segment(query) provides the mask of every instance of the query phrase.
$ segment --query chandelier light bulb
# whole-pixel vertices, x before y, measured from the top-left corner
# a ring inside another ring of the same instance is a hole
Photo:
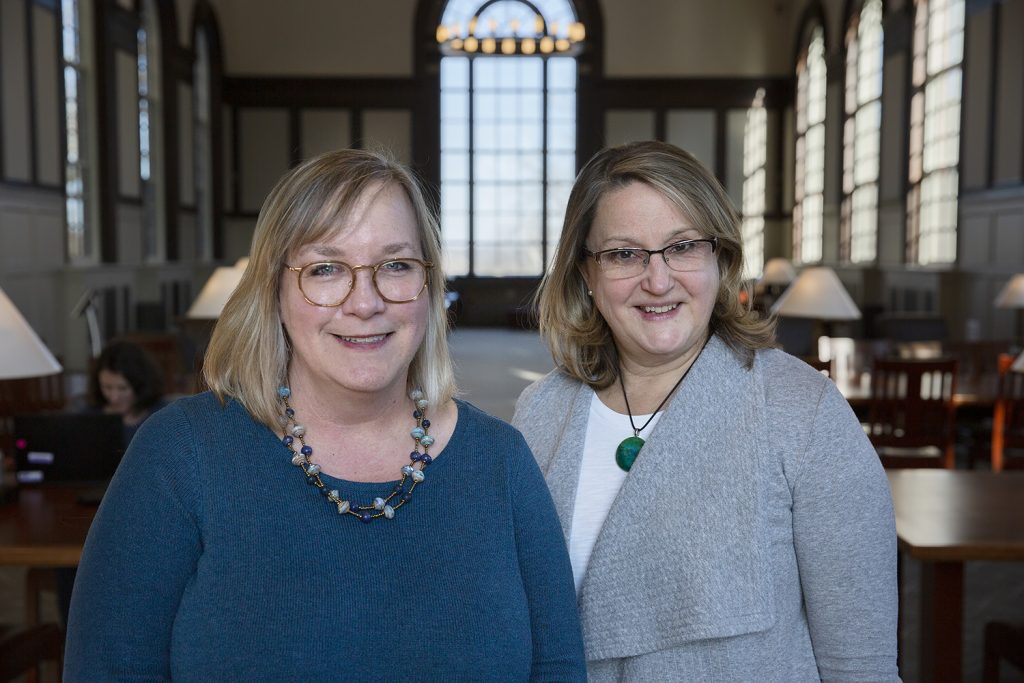
[[[584,40],[585,36],[585,28],[582,22],[575,22],[570,25],[569,32],[569,37],[572,42],[580,42]]]
[[[506,37],[502,39],[501,46],[501,50],[503,54],[507,55],[511,55],[515,53],[516,49],[515,43],[515,39],[511,37]]]
[[[555,47],[557,51],[562,52],[568,51],[570,47],[570,40],[563,38],[559,38],[555,43]]]
[[[496,49],[496,42],[494,38],[489,36],[485,38],[481,41],[481,51],[486,54],[493,54]]]
[[[548,54],[552,52],[554,47],[554,43],[553,39],[549,36],[544,36],[540,41],[539,46],[540,52],[544,54]]]
[[[544,34],[544,20],[542,16],[538,14],[539,15],[535,15],[534,22],[534,32],[539,35]]]
[[[448,30],[446,26],[442,25],[438,25],[436,31],[436,41],[440,44],[446,42],[448,38]]]
[[[465,40],[463,44],[464,50],[467,52],[472,53],[476,52],[478,46],[478,42],[477,38],[470,34]]]
[[[463,40],[460,38],[453,38],[450,44],[451,49],[458,51],[463,48]]]
[[[474,17],[469,20],[468,25],[468,33],[475,36],[476,31],[477,21],[476,17]]]
[[[536,50],[536,41],[532,38],[523,38],[521,45],[521,50],[524,55],[532,55]]]

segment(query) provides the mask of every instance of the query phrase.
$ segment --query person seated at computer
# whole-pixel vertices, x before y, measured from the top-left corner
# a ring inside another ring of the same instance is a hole
[[[105,347],[96,361],[90,377],[89,397],[92,408],[106,413],[122,415],[124,427],[124,444],[126,448],[138,428],[149,416],[165,405],[162,375],[155,362],[144,349],[133,343],[125,341],[113,341]]]
[[[138,428],[145,420],[166,404],[163,392],[163,379],[158,365],[143,348],[131,342],[115,340],[106,345],[97,359],[90,374],[88,410],[120,415],[123,423],[123,447],[127,448]],[[65,625],[67,621],[72,590],[76,576],[75,568],[58,569],[56,576],[58,609]]]

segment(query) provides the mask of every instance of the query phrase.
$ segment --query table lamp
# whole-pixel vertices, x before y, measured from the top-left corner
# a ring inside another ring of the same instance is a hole
[[[804,270],[779,298],[771,308],[772,312],[781,317],[806,319],[818,321],[822,324],[823,335],[813,335],[812,342],[822,336],[833,337],[831,325],[834,321],[846,321],[860,319],[861,313],[834,271],[827,267],[812,267]],[[811,348],[816,350],[820,344],[812,343]]]
[[[217,320],[224,306],[239,283],[248,263],[248,258],[242,258],[233,266],[222,266],[217,268],[204,285],[198,296],[186,314],[186,318],[201,320]]]
[[[0,379],[18,379],[50,375],[62,372],[62,366],[36,334],[6,294],[0,288],[0,366]]]
[[[1017,309],[1016,329],[1015,333],[1018,340],[1024,335],[1024,325],[1022,325],[1022,311],[1024,311],[1024,272],[1013,276],[1003,287],[997,296],[995,302],[995,306],[999,308],[1012,309]]]
[[[827,267],[812,267],[804,270],[779,298],[772,307],[772,311],[781,317],[800,317],[820,320],[825,322],[855,320],[861,318],[861,313],[834,271]]]
[[[787,259],[778,257],[770,259],[765,265],[759,282],[767,286],[776,286],[787,287],[796,277],[796,272],[794,267]]]

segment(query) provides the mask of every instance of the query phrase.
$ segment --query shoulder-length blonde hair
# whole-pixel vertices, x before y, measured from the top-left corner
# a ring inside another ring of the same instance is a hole
[[[738,217],[720,183],[690,154],[668,143],[648,141],[632,143],[599,151],[581,170],[570,193],[563,227],[551,267],[543,279],[536,298],[541,332],[550,347],[555,362],[573,377],[596,388],[609,387],[618,377],[617,357],[611,330],[594,305],[581,271],[584,248],[600,199],[607,194],[635,182],[645,183],[674,203],[704,236],[718,238],[719,287],[710,322],[710,332],[718,334],[749,368],[752,364],[755,350],[771,346],[774,341],[774,321],[763,319],[740,301],[743,265],[742,241]]]
[[[412,360],[409,375],[409,387],[419,387],[435,406],[448,401],[455,393],[454,376],[447,343],[447,319],[444,307],[445,278],[440,264],[441,252],[438,224],[427,205],[419,183],[406,168],[381,153],[348,149],[327,153],[308,160],[284,174],[265,200],[256,223],[247,269],[218,320],[204,360],[204,380],[222,402],[229,397],[239,401],[254,418],[275,430],[280,410],[277,388],[286,383],[291,349],[280,318],[279,293],[287,257],[297,249],[320,240],[340,229],[347,215],[364,194],[391,185],[402,188],[414,208],[423,257],[435,265],[428,275],[429,314],[424,342]]]

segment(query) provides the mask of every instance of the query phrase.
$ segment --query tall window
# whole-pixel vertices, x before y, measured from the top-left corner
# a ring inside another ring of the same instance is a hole
[[[513,276],[542,274],[557,242],[571,185],[575,175],[575,108],[577,75],[575,58],[584,34],[569,0],[489,0],[449,0],[437,36],[443,56],[441,60],[441,225],[446,268],[449,275]]]
[[[80,16],[78,0],[61,0],[63,82],[66,145],[65,168],[65,210],[67,237],[67,255],[69,260],[76,261],[90,258],[96,249],[90,223],[86,214],[86,191],[87,175],[86,168],[83,83],[85,79],[82,61]]]
[[[910,132],[909,189],[907,201],[906,261],[917,264],[950,263],[956,259],[956,246],[960,113],[962,86],[963,39],[965,15],[964,0],[918,0],[915,4]]]
[[[212,187],[216,181],[212,176],[212,162],[210,82],[210,53],[206,30],[199,28],[196,32],[194,40],[195,52],[194,79],[194,156],[194,175],[197,216],[197,235],[196,256],[202,259],[212,258],[213,210]]]
[[[759,277],[763,269],[764,261],[764,224],[766,181],[767,137],[767,112],[764,105],[764,90],[759,88],[752,106],[747,112],[744,133],[743,168],[744,172],[742,210],[742,232],[744,245],[745,263],[744,277],[748,279]]]
[[[142,182],[143,220],[143,254],[147,261],[160,261],[164,255],[164,211],[165,201],[161,178],[162,144],[159,133],[161,127],[160,75],[158,18],[154,0],[144,0],[140,4],[140,25],[137,36],[138,109],[140,177]]]
[[[883,58],[882,0],[865,0],[860,12],[851,19],[846,36],[846,71],[843,176],[843,195],[840,228],[840,260],[851,262],[872,262],[876,256],[880,143]]]
[[[811,30],[809,40],[798,61],[797,70],[795,177],[795,191],[793,215],[793,260],[800,264],[821,261],[822,253],[825,132],[826,90],[826,72],[824,30],[819,24]]]

